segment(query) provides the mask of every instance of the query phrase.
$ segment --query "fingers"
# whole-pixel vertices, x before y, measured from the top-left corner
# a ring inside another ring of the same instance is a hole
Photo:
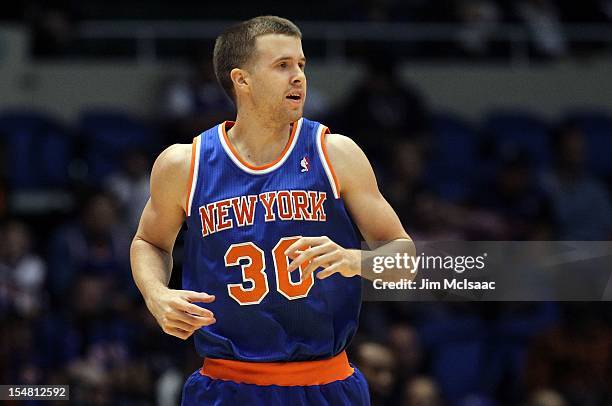
[[[214,317],[202,316],[198,316],[178,310],[166,316],[168,320],[176,321],[177,320],[187,324],[193,328],[198,328],[212,324],[213,324],[217,321]]]
[[[311,247],[310,247],[301,252],[289,265],[288,270],[290,272],[296,269],[300,266],[313,258],[324,254],[334,249],[336,245],[330,241],[328,241],[320,245]]]
[[[163,318],[159,323],[164,332],[182,339],[187,339],[193,332],[201,327],[210,325],[215,323],[217,321],[212,317],[207,317],[195,316],[175,309],[174,311]]]
[[[183,311],[197,316],[206,317],[214,317],[213,312],[209,310],[196,305],[185,301],[178,303],[178,309]]]
[[[163,329],[165,333],[179,338],[183,340],[185,340],[189,338],[193,333],[193,331],[186,331],[179,328],[172,327],[168,327]]]
[[[179,320],[168,320],[166,323],[166,328],[171,329],[179,329],[188,332],[193,333],[197,328],[183,321]]]
[[[186,291],[182,291],[186,300],[190,302],[194,302],[209,303],[213,302],[215,300],[215,296],[213,295],[209,295],[206,293],[202,292]]]
[[[332,265],[335,261],[339,259],[339,252],[333,251],[320,256],[311,261],[303,270],[302,275],[302,280],[308,278],[317,268],[322,267],[328,267]]]
[[[341,266],[341,263],[336,263],[321,271],[316,275],[318,279],[324,279],[339,271]]]
[[[193,295],[187,295],[176,297],[170,303],[171,307],[176,310],[197,316],[202,317],[214,317],[213,312],[207,309],[201,307],[197,305],[190,303],[188,297],[195,297],[196,295],[200,295],[200,297],[205,297],[202,295],[210,296],[214,301],[214,297],[206,294],[201,294],[197,292],[192,292],[186,291],[186,293]]]
[[[163,311],[159,316],[158,321],[164,332],[182,339],[186,339],[196,330],[204,326],[212,325],[216,322],[213,312],[190,302],[213,302],[215,297],[202,292],[184,291],[178,291],[167,301]]]
[[[327,237],[301,237],[295,242],[285,250],[284,255],[291,257],[297,251],[306,248],[310,246],[317,246],[329,240]]]

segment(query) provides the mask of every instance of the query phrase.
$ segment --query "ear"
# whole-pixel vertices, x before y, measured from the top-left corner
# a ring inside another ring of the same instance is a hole
[[[248,74],[245,70],[237,68],[233,68],[230,73],[230,77],[234,85],[237,92],[248,92],[249,88],[250,79]]]

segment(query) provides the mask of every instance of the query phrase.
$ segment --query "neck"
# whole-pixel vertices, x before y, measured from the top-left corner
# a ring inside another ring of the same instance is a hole
[[[253,165],[258,166],[264,165],[274,161],[278,158],[289,140],[291,129],[290,123],[281,123],[266,119],[255,114],[244,113],[238,112],[234,126],[227,133],[229,139],[233,146],[237,151],[242,159]]]

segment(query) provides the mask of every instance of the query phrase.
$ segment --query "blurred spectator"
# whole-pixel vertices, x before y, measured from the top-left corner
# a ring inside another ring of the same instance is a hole
[[[500,19],[500,11],[498,6],[495,2],[486,0],[461,0],[456,3],[456,10],[461,26],[458,38],[460,47],[465,54],[477,56],[485,56],[490,50],[490,45],[491,35],[497,27]]]
[[[2,361],[6,363],[7,370],[6,379],[2,382],[8,382],[22,384],[43,384],[43,372],[39,363],[36,358],[38,352],[36,332],[29,320],[17,318],[2,320],[11,328],[7,328],[2,332],[4,346],[0,349],[2,357]]]
[[[173,406],[180,403],[181,394],[185,380],[182,374],[175,368],[169,368],[161,375],[156,384],[156,395],[158,403],[158,406]]]
[[[501,167],[492,184],[488,187],[478,189],[478,193],[473,202],[474,205],[490,211],[506,223],[502,237],[507,240],[538,240],[543,241],[550,240],[553,236],[551,210],[547,197],[542,192],[537,183],[534,169],[527,155],[520,153],[501,158],[502,162]]]
[[[523,0],[517,4],[517,13],[521,19],[531,31],[535,49],[536,55],[545,57],[558,58],[566,55],[567,51],[567,41],[563,32],[559,11],[555,3],[549,0]]]
[[[76,276],[81,273],[103,275],[121,282],[118,287],[124,289],[133,289],[128,259],[130,235],[125,226],[120,221],[116,202],[110,195],[98,192],[88,196],[77,221],[68,224],[60,228],[52,237],[50,242],[49,265],[53,272],[53,276],[50,280],[50,286],[57,299],[66,300],[65,294],[76,280]]]
[[[423,355],[420,340],[417,331],[407,323],[400,322],[392,325],[389,331],[389,348],[393,351],[396,362],[399,375],[405,378],[420,371],[422,367]]]
[[[404,391],[404,396],[402,404],[404,406],[440,406],[443,404],[438,386],[431,378],[424,376],[420,376],[412,379],[406,383]]]
[[[0,306],[3,308],[7,307],[23,317],[30,317],[36,315],[45,303],[45,293],[43,289],[46,275],[46,265],[39,256],[31,252],[31,238],[30,233],[25,224],[16,220],[11,220],[0,226],[0,240],[4,242],[0,247]]]
[[[55,231],[36,221],[36,238],[52,233],[52,238],[42,240],[49,248],[49,267],[32,251],[32,235],[23,222],[11,220],[0,226],[0,365],[2,382],[27,384],[70,383],[73,402],[80,404],[178,404],[184,377],[202,363],[191,344],[165,336],[138,296],[128,298],[125,291],[133,289],[128,260],[129,241],[149,192],[149,159],[140,151],[131,151],[124,159],[122,170],[112,175],[104,185],[109,194],[93,193],[77,218]],[[427,103],[417,89],[404,85],[396,70],[396,55],[407,55],[399,45],[389,53],[372,52],[366,76],[357,84],[340,117],[347,121],[331,127],[353,136],[368,152],[382,176],[384,193],[416,240],[488,239],[609,239],[612,234],[612,216],[608,191],[585,171],[585,137],[573,125],[562,128],[552,144],[557,155],[554,169],[543,178],[544,197],[537,188],[532,164],[521,156],[503,157],[500,173],[469,205],[449,203],[431,191],[424,176],[429,160],[426,148],[430,123]],[[473,304],[377,302],[364,304],[361,327],[351,349],[369,384],[374,405],[394,404],[433,406],[444,404],[439,386],[445,383],[426,376],[435,373],[432,357],[447,345],[427,346],[422,324],[443,320],[465,326],[470,318],[481,318],[486,325],[487,347],[482,358],[494,357],[500,365],[485,363],[476,367],[486,375],[480,384],[507,404],[517,404],[516,399],[525,399],[528,406],[610,405],[612,339],[609,320],[602,321],[592,315],[611,318],[611,312],[604,313],[597,307],[579,307],[569,313],[564,324],[542,334],[549,320],[530,305],[513,312],[487,303]],[[565,56],[568,46],[562,32],[560,12],[565,3],[542,0],[524,0],[519,3],[488,0],[444,0],[440,2],[386,0],[382,2],[366,0],[354,8],[345,0],[339,17],[345,20],[350,9],[355,20],[377,21],[420,21],[459,21],[462,27],[457,38],[452,40],[453,56],[458,42],[466,55],[490,55],[496,44],[489,40],[502,17],[501,7],[514,8],[533,34],[537,54],[549,57]],[[234,115],[234,108],[216,82],[209,59],[197,56],[191,61],[189,78],[173,80],[164,91],[163,114],[171,139],[165,143],[188,142],[203,130]],[[35,1],[28,13],[32,21],[34,54],[46,56],[69,54],[73,49],[73,1]],[[304,114],[323,122],[329,106],[324,94],[310,89]],[[0,219],[9,209],[3,146],[0,141]],[[446,399],[454,405],[480,405],[493,403],[479,394],[462,399]],[[589,9],[596,2],[603,14],[612,21],[612,0],[588,0]],[[419,45],[436,55],[450,55],[449,48],[424,42]],[[115,12],[101,4],[89,8],[90,15]],[[587,17],[585,3],[564,2]],[[45,277],[56,300],[49,303],[44,290]],[[517,380],[518,369],[530,392],[528,398]],[[557,233],[551,236],[550,217],[554,218]],[[368,333],[384,345],[362,339]],[[441,365],[455,371],[456,366],[448,362]],[[139,9],[130,2],[124,6],[133,11]],[[582,21],[583,17],[574,14],[570,21]],[[522,364],[529,346],[527,366]]]
[[[373,406],[389,405],[391,400],[392,393],[396,377],[396,361],[390,349],[381,344],[369,341],[365,341],[358,344],[356,350],[356,363],[366,379],[370,390],[371,402]]]
[[[380,52],[373,52],[368,62],[367,73],[360,83],[357,83],[354,90],[339,113],[339,122],[336,128],[341,128],[367,150],[371,159],[378,160],[384,162],[388,161],[387,154],[391,149],[395,139],[402,138],[415,138],[425,135],[429,130],[429,115],[427,107],[422,97],[418,91],[404,84],[396,71],[397,66],[393,55]]]
[[[530,396],[528,401],[527,406],[567,406],[566,402],[561,395],[556,391],[552,389],[541,389],[536,391]]]
[[[110,397],[118,402],[128,400],[144,401],[153,397],[152,387],[153,383],[152,371],[138,355],[137,336],[140,332],[134,329],[133,316],[137,308],[128,301],[117,280],[102,274],[78,274],[73,284],[70,307],[72,310],[68,317],[70,328],[77,332],[76,336],[81,350],[79,357],[71,359],[67,367],[67,373],[86,403],[93,401],[99,396]]]
[[[474,240],[478,241],[491,240],[504,240],[508,232],[509,226],[500,216],[479,207],[471,207],[443,201],[433,193],[420,193],[415,202],[415,212],[412,226],[407,226],[415,240],[430,241]]]
[[[395,144],[391,151],[391,167],[389,172],[390,178],[382,185],[385,191],[385,195],[395,210],[403,224],[407,227],[413,220],[415,216],[415,203],[418,196],[425,188],[423,181],[423,149],[420,144],[412,140],[398,140]]]
[[[404,383],[418,374],[426,372],[424,369],[424,357],[423,350],[417,330],[404,321],[400,321],[392,325],[388,330],[388,345],[393,354],[396,364],[396,383],[394,393],[395,403],[399,403],[404,396]],[[405,320],[407,317],[400,318]]]
[[[178,142],[185,143],[192,143],[192,138],[221,121],[234,119],[234,106],[217,82],[210,57],[204,57],[204,53],[200,52],[190,62],[190,70],[189,75],[186,79],[176,78],[171,81],[165,90],[162,101],[166,120],[167,130],[172,139],[166,141],[166,145]]]
[[[553,388],[563,393],[572,404],[591,406],[609,404],[611,397],[612,370],[609,368],[612,363],[612,330],[597,314],[595,305],[591,304],[566,304],[564,320],[561,325],[539,336],[531,345],[529,349],[524,379],[528,389],[532,391]]]
[[[32,26],[32,52],[35,57],[51,57],[64,56],[71,53],[75,38],[74,15],[74,10],[71,10],[77,2],[56,0],[54,1],[31,1],[26,10],[27,16],[31,22]]]
[[[457,406],[497,406],[498,404],[497,402],[485,395],[480,393],[475,393],[467,396],[462,399],[457,404]]]
[[[132,150],[123,157],[122,167],[120,171],[110,175],[106,182],[106,189],[115,196],[119,205],[119,212],[122,217],[123,222],[128,225],[129,231],[131,233],[135,232],[142,211],[149,198],[150,165],[148,161],[147,155],[144,151],[136,150]]]
[[[543,188],[548,195],[552,204],[554,220],[557,228],[557,237],[561,240],[571,241],[594,240],[601,241],[608,240],[612,234],[612,208],[608,192],[601,183],[586,172],[585,166],[586,152],[586,140],[584,135],[578,127],[570,124],[559,128],[552,140],[555,157],[555,169],[543,177]]]
[[[468,214],[467,211],[454,204],[444,202],[432,193],[421,193],[416,198],[414,204],[414,218],[410,219],[409,231],[415,240],[430,241],[443,241],[462,240],[467,237],[462,228],[462,225],[467,219],[463,216]]]

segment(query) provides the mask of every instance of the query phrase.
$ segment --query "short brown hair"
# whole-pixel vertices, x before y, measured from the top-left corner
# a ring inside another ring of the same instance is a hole
[[[230,75],[231,69],[244,67],[250,60],[254,54],[255,50],[256,37],[268,34],[282,34],[297,37],[301,39],[302,35],[300,30],[295,24],[288,20],[277,16],[259,16],[232,26],[225,31],[216,39],[213,53],[213,62],[215,74],[220,84],[228,96],[236,103],[236,97],[232,81]]]

